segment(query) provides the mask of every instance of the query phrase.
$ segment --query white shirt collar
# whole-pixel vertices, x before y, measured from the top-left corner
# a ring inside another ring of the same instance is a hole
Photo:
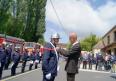
[[[77,40],[76,42],[71,45],[73,46],[78,43],[79,43]]]

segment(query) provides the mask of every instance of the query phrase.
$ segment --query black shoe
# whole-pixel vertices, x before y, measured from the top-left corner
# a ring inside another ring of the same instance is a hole
[[[15,76],[15,74],[11,74],[11,76]]]

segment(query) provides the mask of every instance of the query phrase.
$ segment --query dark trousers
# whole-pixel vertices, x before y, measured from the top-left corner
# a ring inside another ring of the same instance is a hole
[[[87,61],[83,61],[83,69],[87,69]]]
[[[33,64],[30,64],[29,66],[29,70],[33,70],[32,69]]]
[[[96,62],[96,71],[98,67],[98,62]]]
[[[16,69],[18,65],[19,62],[15,62],[17,63],[14,63],[11,69],[11,76],[14,76],[16,73]]]
[[[67,73],[67,81],[75,81],[75,73]]]
[[[6,64],[5,63],[5,68],[3,68],[7,70],[10,64],[10,60],[12,59],[8,58]]]
[[[46,75],[43,75],[43,81],[54,81],[55,80],[55,76],[52,76],[50,80],[46,79],[46,76],[45,78]]]
[[[42,60],[42,55],[39,60],[39,64],[40,64]]]
[[[22,66],[21,72],[24,73],[25,69],[25,68],[27,61],[23,61]]]
[[[35,69],[39,68],[38,67],[38,63],[35,63]]]
[[[2,78],[2,74],[4,66],[5,63],[2,63],[1,61],[0,72],[0,81]]]
[[[38,59],[39,61],[39,65],[41,63],[41,59],[42,58]]]
[[[92,61],[89,61],[89,69],[92,69]]]

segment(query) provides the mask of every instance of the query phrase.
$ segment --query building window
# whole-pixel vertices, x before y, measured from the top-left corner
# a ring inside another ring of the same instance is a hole
[[[116,43],[116,30],[114,33],[114,40]]]
[[[107,39],[108,42],[106,43],[110,44],[110,36],[108,36]]]

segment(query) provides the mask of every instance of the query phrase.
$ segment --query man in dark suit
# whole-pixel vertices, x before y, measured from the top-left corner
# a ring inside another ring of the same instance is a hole
[[[81,48],[79,42],[77,41],[77,37],[76,33],[72,32],[74,33],[70,33],[69,39],[71,43],[72,46],[71,47],[68,51],[61,49],[59,51],[63,56],[67,57],[67,62],[65,68],[65,69],[67,73],[67,81],[75,81],[75,76],[78,72],[78,59],[80,56],[81,52]]]

